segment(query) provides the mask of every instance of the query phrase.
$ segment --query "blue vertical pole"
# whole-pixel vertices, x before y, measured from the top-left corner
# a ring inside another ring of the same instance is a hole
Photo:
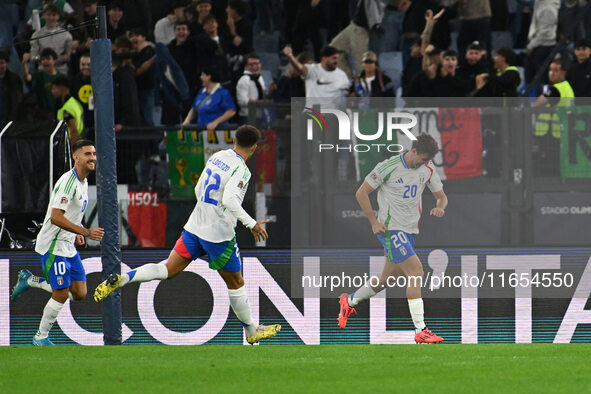
[[[103,281],[112,273],[121,274],[121,254],[119,242],[117,186],[116,161],[116,144],[114,128],[113,90],[112,71],[111,46],[110,40],[106,38],[106,17],[105,7],[98,7],[97,12],[99,19],[99,38],[94,40],[91,44],[91,79],[95,109],[95,128],[97,156],[97,198],[99,226],[104,228],[105,232],[101,245],[102,273]],[[103,313],[104,345],[120,345],[122,341],[121,326],[121,295],[119,289],[102,301]]]

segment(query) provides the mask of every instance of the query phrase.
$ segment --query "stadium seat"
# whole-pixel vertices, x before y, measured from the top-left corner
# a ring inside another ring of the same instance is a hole
[[[269,70],[261,70],[261,75],[263,78],[265,82],[265,84],[268,90],[269,85],[274,78],[272,72]]]
[[[253,44],[255,52],[259,53],[263,52],[267,52],[278,53],[280,49],[279,46],[279,35],[278,31],[273,33],[263,35],[259,34],[255,34],[253,38]]]
[[[491,43],[493,53],[498,49],[502,47],[506,47],[511,48],[513,47],[513,41],[510,32],[506,31],[493,31],[491,34]]]
[[[385,74],[391,78],[394,84],[395,89],[400,86],[402,73],[403,69],[402,52],[384,52],[379,55],[378,59],[379,65],[381,69]]]
[[[265,70],[271,70],[273,77],[279,77],[277,75],[280,71],[280,63],[279,54],[276,52],[261,52],[257,54],[261,57],[262,68]]]

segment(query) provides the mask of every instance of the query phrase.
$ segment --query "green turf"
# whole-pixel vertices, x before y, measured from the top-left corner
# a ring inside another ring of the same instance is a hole
[[[168,393],[185,392],[298,392],[354,392],[359,393],[382,392],[427,392],[431,394],[445,392],[538,392],[558,393],[591,392],[591,344],[556,345],[552,344],[517,345],[513,344],[481,344],[477,345],[332,345],[310,346],[189,346],[185,347],[151,346],[96,347],[58,346],[49,348],[17,347],[0,347],[0,393],[39,392],[101,393],[154,392]]]

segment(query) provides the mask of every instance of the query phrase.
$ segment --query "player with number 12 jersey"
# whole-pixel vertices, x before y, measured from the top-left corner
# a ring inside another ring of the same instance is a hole
[[[235,234],[235,227],[239,219],[250,230],[256,241],[265,240],[268,236],[263,226],[268,220],[256,221],[241,206],[251,175],[245,161],[255,153],[261,132],[253,126],[245,125],[237,129],[233,148],[215,153],[208,161],[195,187],[196,205],[168,259],[165,264],[146,264],[122,275],[112,274],[96,288],[94,295],[95,302],[101,301],[112,292],[128,283],[170,279],[182,271],[193,261],[205,255],[209,257],[209,267],[218,272],[227,286],[232,309],[244,327],[247,342],[253,344],[276,335],[281,329],[280,325],[258,325],[253,321],[242,274],[242,264]]]

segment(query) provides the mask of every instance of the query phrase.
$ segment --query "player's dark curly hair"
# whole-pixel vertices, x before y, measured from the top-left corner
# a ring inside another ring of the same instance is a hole
[[[235,136],[236,140],[236,144],[240,147],[245,148],[249,148],[256,144],[261,137],[261,133],[256,127],[249,125],[243,125],[238,128]]]
[[[417,138],[417,140],[413,141],[412,145],[412,149],[416,149],[418,154],[422,154],[427,153],[431,159],[439,152],[439,148],[434,138],[428,134],[420,134]]]

